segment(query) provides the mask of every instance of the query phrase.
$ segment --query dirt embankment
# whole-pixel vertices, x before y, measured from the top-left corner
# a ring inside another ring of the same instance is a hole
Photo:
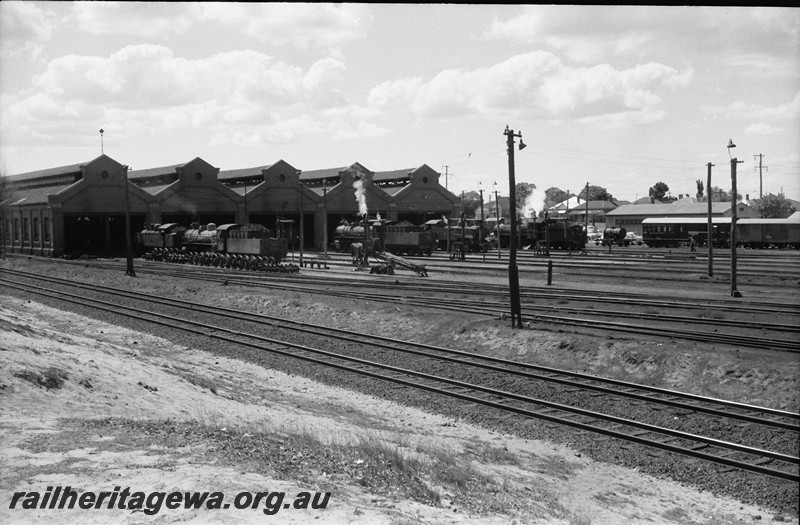
[[[117,486],[136,491],[220,491],[230,498],[241,491],[331,492],[327,509],[281,509],[274,518],[286,523],[582,523],[745,523],[796,519],[625,469],[592,461],[563,446],[501,435],[443,417],[177,345],[164,340],[13,297],[2,297],[0,311],[0,410],[2,427],[0,489],[0,521],[7,523],[135,523],[183,521],[218,523],[264,522],[263,505],[255,510],[167,510],[149,516],[140,510],[27,510],[7,508],[15,491],[44,492],[48,486],[71,486],[81,491],[112,491]],[[658,365],[627,343],[616,342],[588,351],[584,362],[608,367],[605,352],[628,353],[632,357],[616,365],[629,373],[650,374]],[[507,341],[500,332],[483,334],[496,343],[498,353],[544,355],[535,348],[576,352],[551,334],[529,334],[538,341]],[[665,374],[658,382],[682,384],[689,378]],[[273,309],[296,308],[294,301],[275,300]],[[474,343],[475,333],[462,332],[463,344]],[[556,363],[560,358],[554,351],[549,359]],[[716,363],[720,369],[736,364]]]

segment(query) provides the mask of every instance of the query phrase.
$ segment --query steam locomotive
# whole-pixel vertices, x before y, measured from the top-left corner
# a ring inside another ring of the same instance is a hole
[[[489,248],[488,242],[481,235],[482,230],[475,220],[464,219],[460,222],[454,219],[447,220],[443,218],[439,220],[433,220],[427,221],[424,225],[436,237],[438,249],[444,251],[448,251],[448,241],[451,248],[458,243],[463,246],[466,253],[476,253]],[[483,233],[488,233],[485,228]]]
[[[150,225],[136,235],[138,244],[145,260],[151,260],[208,266],[244,269],[259,271],[271,271],[294,272],[300,270],[297,265],[280,263],[288,254],[288,241],[284,238],[276,238],[271,230],[257,224],[226,224],[218,226],[213,223],[202,225],[193,222],[190,228],[186,228],[176,223]]]
[[[372,221],[364,221],[353,224],[344,221],[336,228],[334,238],[334,246],[337,251],[346,252],[350,250],[350,246],[354,243],[363,243],[370,239],[379,238],[384,251],[397,255],[407,254],[412,256],[419,255],[431,255],[437,248],[437,240],[435,235],[424,227],[411,224],[405,221],[398,223],[385,220],[376,220]]]
[[[518,234],[520,242],[520,247],[531,249],[535,248],[540,249],[569,250],[579,251],[584,250],[588,241],[588,235],[581,224],[568,224],[565,220],[546,217],[540,221],[532,220],[519,225]],[[502,222],[495,228],[499,230],[499,238],[501,247],[508,247],[510,243],[510,225]]]

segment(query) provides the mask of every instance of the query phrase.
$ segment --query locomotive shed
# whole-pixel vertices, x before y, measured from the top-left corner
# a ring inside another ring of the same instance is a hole
[[[431,288],[455,280],[467,285],[504,286],[502,267],[477,274],[453,268],[448,271],[431,271],[427,279],[399,269],[394,276],[372,276],[332,260],[330,270],[304,269],[296,277],[313,277],[333,281],[374,283],[374,289],[358,301],[351,296],[328,296],[320,283],[293,288],[263,287],[248,284],[246,272],[199,271],[210,276],[229,275],[220,282],[184,276],[150,273],[151,265],[137,262],[137,279],[124,278],[124,262],[100,260],[58,265],[58,261],[12,258],[3,267],[155,294],[201,303],[271,314],[296,321],[333,325],[345,329],[470,351],[501,358],[697,394],[797,413],[798,403],[796,391],[797,353],[757,349],[616,331],[598,324],[596,331],[549,325],[513,332],[502,319],[477,315],[470,311],[466,294],[453,291],[441,300],[458,308],[443,311],[414,302],[402,289],[417,286]],[[290,373],[445,415],[457,425],[477,424],[495,430],[497,436],[514,435],[529,439],[545,440],[571,447],[574,456],[634,468],[652,475],[673,479],[692,487],[710,491],[718,498],[731,497],[743,503],[730,508],[756,505],[767,515],[796,518],[797,483],[715,466],[634,445],[628,445],[556,424],[526,421],[467,403],[440,400],[436,395],[415,392],[412,396],[409,388],[391,387],[287,360],[235,352],[224,346],[134,321],[7,288],[3,292],[146,332],[219,355]],[[670,285],[645,286],[652,301],[708,299],[709,316],[735,320],[756,313],[722,314],[712,301],[727,305],[724,282],[705,282],[685,275],[673,279]],[[772,323],[796,325],[796,280],[792,289],[777,276],[751,284],[741,281],[745,304],[775,304]],[[651,284],[645,272],[630,279],[640,286],[615,285],[586,275],[563,284],[564,274],[557,272],[556,294],[533,298],[534,304],[567,307],[567,295],[590,290],[623,298],[643,294],[641,283]],[[750,445],[759,447],[771,444],[796,457],[797,439],[774,430],[755,431],[743,421],[714,424],[714,435],[722,439],[749,434]],[[598,408],[609,403],[605,395],[571,392],[566,388],[542,385],[527,393],[543,398]],[[672,417],[676,428],[691,431],[708,418],[670,409],[648,410],[655,421],[666,426]],[[607,493],[591,500],[593,506],[581,510],[560,501],[562,517],[615,512]],[[540,269],[522,273],[523,287],[543,291],[543,275]],[[424,261],[430,269],[449,264],[440,253]],[[626,417],[636,410],[633,401],[628,408],[607,408]],[[463,501],[458,503],[463,512],[481,513]],[[396,299],[388,303],[369,298],[373,294]],[[658,515],[655,522],[678,516],[673,512]],[[516,517],[538,515],[529,508]],[[751,513],[737,517],[745,522],[755,515]],[[715,510],[730,517],[732,510]],[[396,283],[397,294],[386,284]],[[626,516],[617,505],[617,517]],[[618,303],[613,307],[621,312],[625,308]],[[632,310],[642,309],[630,300]],[[466,374],[472,379],[478,377],[474,371]],[[719,331],[735,331],[721,325]]]

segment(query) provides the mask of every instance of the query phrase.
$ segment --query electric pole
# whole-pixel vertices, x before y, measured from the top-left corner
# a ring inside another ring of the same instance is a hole
[[[763,154],[754,155],[754,158],[758,158],[759,163],[758,167],[759,175],[759,199],[763,199],[763,185],[762,170],[762,166]],[[768,166],[767,169],[768,171]]]
[[[126,252],[126,271],[125,275],[131,277],[136,277],[133,260],[133,254],[131,238],[130,202],[129,201],[128,173],[129,166],[125,165],[122,169],[122,176],[124,187],[125,211]]]
[[[587,181],[586,186],[586,205],[585,224],[584,229],[587,235],[588,235],[588,229],[589,207],[589,184]]]
[[[479,185],[481,217],[479,231],[479,245],[483,254],[483,261],[485,262],[486,255],[486,251],[483,247],[484,239],[484,209],[483,190],[482,185],[479,181]]]
[[[509,211],[511,223],[510,228],[510,246],[509,265],[508,269],[509,275],[509,279],[511,311],[511,324],[512,328],[523,328],[521,312],[518,268],[516,262],[517,238],[517,217],[515,187],[514,142],[514,137],[522,137],[521,133],[516,133],[507,126],[503,134],[507,137],[507,143],[509,178]],[[526,147],[523,141],[520,139],[520,151]]]
[[[500,211],[498,193],[497,187],[497,183],[495,181],[494,186],[496,217],[497,219],[495,228],[497,232],[496,237],[498,245],[498,259],[501,259],[500,228]]]
[[[445,170],[445,188],[448,189],[448,170],[449,166],[447,165],[443,166],[443,167]]]
[[[708,255],[708,276],[713,278],[713,235],[712,212],[712,201],[711,194],[707,191],[707,233]],[[711,189],[711,168],[715,165],[709,162],[707,165],[707,190]]]
[[[737,182],[736,177],[737,171],[736,166],[739,161],[733,156],[730,161],[731,167],[731,181],[732,185],[731,206],[730,246],[731,250],[731,296],[736,298],[743,297],[737,288],[737,258],[736,233],[737,211]],[[727,147],[729,150],[736,147],[730,139]]]

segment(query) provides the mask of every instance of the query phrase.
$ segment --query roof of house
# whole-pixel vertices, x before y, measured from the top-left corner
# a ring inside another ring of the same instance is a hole
[[[552,210],[564,209],[569,208],[570,210],[578,208],[586,208],[587,202],[585,199],[581,199],[576,196],[573,196],[549,208]],[[612,210],[619,206],[615,200],[589,200],[588,202],[590,210]]]
[[[691,199],[682,199],[671,203],[643,204],[634,204],[624,205],[606,213],[607,216],[645,215],[650,216],[667,215],[665,216],[684,215],[702,215],[707,214],[708,208],[708,203],[691,202]],[[712,213],[726,213],[731,207],[731,202],[712,202]]]

